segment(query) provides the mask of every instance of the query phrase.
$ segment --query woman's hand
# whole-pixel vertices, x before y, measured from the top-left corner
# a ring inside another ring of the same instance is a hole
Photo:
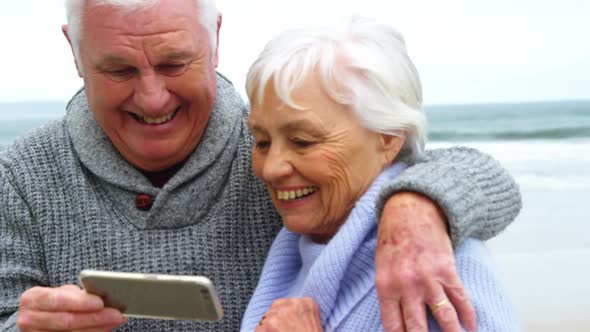
[[[426,306],[430,308],[433,315],[444,332],[461,332],[460,317],[465,328],[471,331],[476,330],[476,318],[475,311],[457,274],[452,246],[448,235],[444,216],[435,203],[424,196],[415,193],[405,192],[394,195],[385,205],[379,227],[377,248],[375,261],[376,267],[376,284],[379,297],[384,330],[388,332],[417,331],[427,331]]]
[[[319,308],[317,304],[309,297],[303,298],[292,298],[275,300],[272,304],[270,309],[266,313],[261,320],[255,331],[258,332],[272,332],[276,331],[287,332],[294,332],[298,331],[311,332],[319,332],[323,331],[321,323]]]
[[[105,308],[103,302],[100,297],[89,294],[74,285],[66,285],[56,288],[34,287],[24,292],[20,299],[17,325],[20,331],[94,331],[99,332],[110,331],[128,321],[117,309]]]

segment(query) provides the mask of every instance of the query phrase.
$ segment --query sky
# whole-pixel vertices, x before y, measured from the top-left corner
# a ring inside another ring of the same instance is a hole
[[[425,104],[482,103],[572,99],[590,99],[590,1],[582,0],[348,0],[218,0],[218,9],[222,12],[223,20],[220,36],[220,62],[218,70],[229,78],[244,96],[244,78],[249,66],[272,36],[289,27],[357,14],[376,19],[394,26],[404,35],[409,53],[420,73],[424,90]],[[0,102],[39,100],[68,100],[83,83],[76,73],[69,47],[61,32],[61,26],[65,21],[65,12],[62,0],[19,0],[3,2],[0,6]]]

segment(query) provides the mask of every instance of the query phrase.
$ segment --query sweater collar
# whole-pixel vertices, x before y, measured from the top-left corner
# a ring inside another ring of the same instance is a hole
[[[75,150],[83,164],[93,173],[107,182],[125,187],[130,190],[145,190],[152,185],[143,174],[125,160],[119,153],[101,128],[96,122],[88,104],[84,89],[82,89],[68,102],[66,116],[67,128]],[[243,103],[231,84],[218,74],[217,85],[217,97],[208,125],[198,146],[186,161],[184,167],[171,179],[167,185],[177,186],[189,180],[212,164],[224,150],[231,139],[236,139],[230,134],[242,117]]]
[[[355,204],[345,222],[315,260],[306,275],[298,295],[309,296],[315,300],[320,309],[322,324],[326,330],[338,330],[339,326],[354,309],[373,290],[375,283],[374,256],[376,241],[377,221],[375,215],[375,204],[381,190],[406,168],[405,164],[400,162],[384,170],[373,182],[369,188]],[[259,280],[259,283],[250,301],[242,322],[242,331],[253,330],[274,300],[290,296],[289,292],[296,282],[302,267],[302,256],[307,254],[307,248],[301,246],[300,235],[289,231],[283,227],[273,242]]]
[[[66,125],[74,149],[83,165],[93,174],[100,179],[101,186],[106,189],[126,215],[131,216],[137,226],[141,228],[182,226],[189,223],[186,216],[203,217],[215,202],[214,198],[221,192],[226,181],[242,134],[241,123],[245,114],[245,107],[241,98],[237,93],[230,82],[218,73],[217,80],[217,97],[206,129],[199,144],[182,167],[161,189],[154,187],[144,175],[125,160],[118,152],[96,121],[90,109],[83,88],[74,96],[67,106]],[[133,202],[137,193],[145,193],[156,198],[149,213],[137,212]],[[175,209],[181,206],[186,206],[187,211],[169,211],[170,201],[174,201]],[[166,219],[167,225],[156,225]]]

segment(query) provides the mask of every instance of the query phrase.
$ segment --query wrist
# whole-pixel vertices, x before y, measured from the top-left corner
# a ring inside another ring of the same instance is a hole
[[[434,201],[428,197],[419,193],[410,191],[403,191],[393,194],[385,203],[382,212],[382,220],[391,220],[393,227],[402,223],[415,223],[418,228],[421,224],[428,223],[436,229],[449,235],[449,225],[446,217],[441,207]]]

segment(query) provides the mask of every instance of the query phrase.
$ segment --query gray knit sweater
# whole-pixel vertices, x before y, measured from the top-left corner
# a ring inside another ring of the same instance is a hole
[[[93,119],[82,91],[69,103],[66,117],[17,140],[12,147],[0,154],[0,331],[14,331],[20,293],[35,285],[51,287],[77,282],[77,277],[82,268],[134,272],[203,275],[209,277],[216,285],[225,313],[221,322],[214,323],[141,319],[131,319],[120,331],[238,331],[240,320],[257,281],[267,251],[281,224],[264,187],[251,172],[250,151],[252,140],[245,124],[246,108],[231,84],[223,76],[218,76],[218,96],[206,131],[199,145],[180,171],[161,189],[153,187],[143,175],[123,160]],[[512,221],[520,209],[520,194],[511,177],[490,157],[469,149],[450,149],[428,153],[427,162],[412,167],[389,188],[389,193],[402,189],[420,191],[436,199],[448,214],[454,244],[467,236],[488,238],[498,233]],[[142,193],[154,196],[154,203],[149,211],[138,210],[135,205],[136,196]]]

